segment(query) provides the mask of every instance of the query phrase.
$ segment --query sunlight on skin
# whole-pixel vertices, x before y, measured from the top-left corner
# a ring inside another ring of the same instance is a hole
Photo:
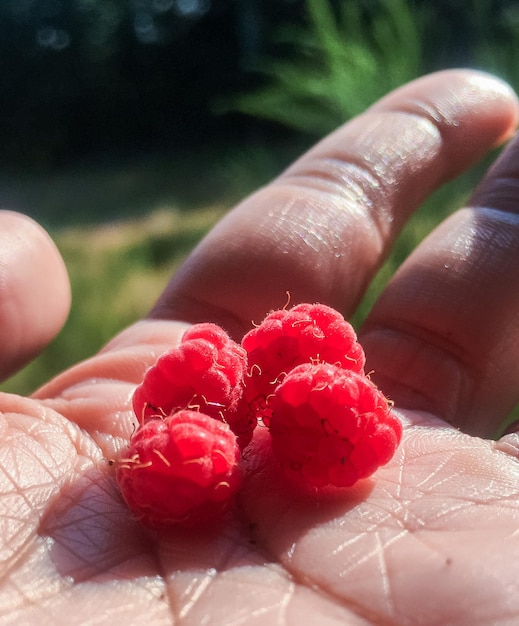
[[[429,135],[431,159],[413,151],[409,136],[387,156],[381,147],[371,153],[373,124],[365,134],[358,122],[332,135],[269,189],[253,196],[221,223],[195,251],[177,279],[173,280],[152,316],[124,331],[97,355],[62,374],[27,399],[0,394],[0,620],[5,624],[77,623],[235,626],[242,625],[395,625],[506,626],[519,620],[519,471],[517,435],[511,435],[497,443],[460,432],[432,414],[417,410],[397,411],[404,424],[404,439],[394,458],[371,477],[346,490],[307,491],[283,478],[270,452],[267,429],[259,428],[243,456],[243,486],[229,515],[209,528],[152,532],[131,517],[117,489],[112,461],[122,453],[137,424],[131,410],[131,394],[146,370],[164,350],[177,345],[189,321],[229,321],[236,333],[282,302],[288,289],[296,301],[320,299],[350,312],[405,219],[422,197],[512,132],[519,115],[517,101],[501,84],[471,73],[450,72],[420,80],[378,103],[393,132],[395,101],[403,107],[400,122],[420,125],[417,106],[442,130]],[[388,184],[382,195],[363,187],[354,207],[351,192],[342,204],[337,193],[353,179],[339,179],[366,149],[361,173],[367,173],[371,157]],[[294,223],[304,229],[274,254],[284,232]],[[338,167],[332,181],[323,176],[333,146]],[[325,236],[335,218],[342,219],[343,250],[336,235]],[[304,220],[287,197],[296,192]],[[312,219],[327,207],[331,210],[326,219]],[[407,266],[410,278],[424,263]],[[455,418],[467,425],[470,415],[458,414]],[[368,214],[386,197],[378,215]],[[315,190],[316,181],[335,190]],[[355,232],[370,248],[367,252],[355,238]],[[327,256],[315,266],[316,253]],[[379,218],[375,234],[368,230]],[[377,113],[372,107],[364,121]],[[351,292],[345,288],[354,275]]]

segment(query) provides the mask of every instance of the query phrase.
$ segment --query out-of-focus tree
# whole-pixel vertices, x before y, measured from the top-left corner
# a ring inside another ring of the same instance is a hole
[[[306,0],[307,22],[304,26],[290,23],[279,29],[278,40],[290,49],[286,58],[273,61],[257,69],[267,76],[266,85],[260,89],[236,98],[229,108],[254,116],[269,119],[302,132],[322,135],[366,108],[377,99],[392,89],[416,77],[424,67],[423,38],[423,12],[411,7],[406,0],[380,0],[375,3],[357,3],[344,0],[334,3],[327,0]]]

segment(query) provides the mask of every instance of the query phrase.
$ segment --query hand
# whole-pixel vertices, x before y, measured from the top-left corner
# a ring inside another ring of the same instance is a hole
[[[519,117],[516,97],[500,82],[473,72],[450,71],[426,77],[398,90],[323,141],[277,179],[229,213],[192,253],[147,318],[118,335],[101,353],[67,371],[27,399],[0,395],[0,551],[3,575],[0,590],[0,620],[4,624],[212,624],[428,624],[509,624],[519,622],[519,435],[511,434],[497,442],[488,439],[519,397],[519,283],[516,270],[519,260],[519,144],[513,142],[470,201],[429,236],[402,266],[371,313],[361,334],[374,378],[395,403],[406,429],[397,457],[371,478],[340,494],[304,499],[290,492],[270,458],[265,430],[260,429],[246,456],[246,476],[237,507],[221,525],[202,532],[151,533],[132,520],[119,496],[108,461],[123,449],[134,428],[129,400],[146,367],[163,351],[178,342],[187,322],[216,321],[238,337],[270,309],[282,306],[288,290],[294,303],[318,300],[351,315],[409,215],[429,193],[511,136]],[[61,323],[69,298],[61,262],[40,230],[21,218],[3,214],[1,220],[15,220],[41,248],[23,245],[14,261],[9,241],[18,237],[14,231],[4,233],[1,291],[4,374],[35,351]],[[39,256],[38,263],[26,263],[27,253]]]

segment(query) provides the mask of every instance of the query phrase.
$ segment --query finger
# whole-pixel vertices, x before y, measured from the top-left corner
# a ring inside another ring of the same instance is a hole
[[[519,205],[519,139],[515,138],[507,148],[474,195],[468,207],[456,213],[430,235],[399,270],[375,306],[366,323],[362,338],[375,379],[399,406],[430,411],[469,433],[485,436],[491,436],[519,398]]]
[[[0,211],[0,379],[4,379],[18,369],[36,355],[60,330],[68,314],[70,303],[70,290],[66,269],[59,253],[46,232],[32,220],[23,215],[7,211]]]
[[[509,88],[494,78],[471,71],[447,71],[425,77],[398,90],[318,144],[270,185],[247,199],[226,217],[197,247],[174,278],[151,313],[151,317],[192,321],[212,320],[219,323],[236,336],[249,328],[251,321],[261,319],[267,310],[283,306],[287,290],[294,303],[307,300],[327,303],[347,314],[353,311],[370,279],[383,261],[395,237],[410,214],[431,191],[484,155],[490,148],[509,135],[517,120],[517,101]]]

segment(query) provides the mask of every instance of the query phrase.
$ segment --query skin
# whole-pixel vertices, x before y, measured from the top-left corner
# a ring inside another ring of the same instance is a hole
[[[147,366],[178,341],[187,324],[204,320],[220,323],[237,337],[273,308],[282,307],[288,290],[293,302],[321,301],[350,315],[408,217],[428,194],[513,135],[519,116],[515,94],[494,78],[468,71],[446,71],[404,86],[328,137],[275,180],[229,213],[192,253],[146,319],[122,332],[101,353],[63,373],[29,398],[0,395],[0,621],[4,624],[261,624],[505,625],[519,622],[519,434],[512,432],[496,442],[489,438],[519,397],[519,365],[517,361],[519,292],[516,270],[519,259],[519,143],[512,141],[466,206],[437,228],[402,265],[360,331],[374,379],[393,400],[405,427],[403,442],[392,462],[348,491],[308,494],[283,480],[271,458],[266,430],[260,428],[244,458],[245,478],[237,505],[221,523],[206,529],[152,533],[133,520],[119,497],[109,460],[121,453],[133,430],[130,396]],[[2,252],[0,291],[3,374],[13,371],[59,329],[68,308],[69,290],[60,257],[40,228],[20,216],[1,212]],[[24,228],[24,244],[8,244]]]

